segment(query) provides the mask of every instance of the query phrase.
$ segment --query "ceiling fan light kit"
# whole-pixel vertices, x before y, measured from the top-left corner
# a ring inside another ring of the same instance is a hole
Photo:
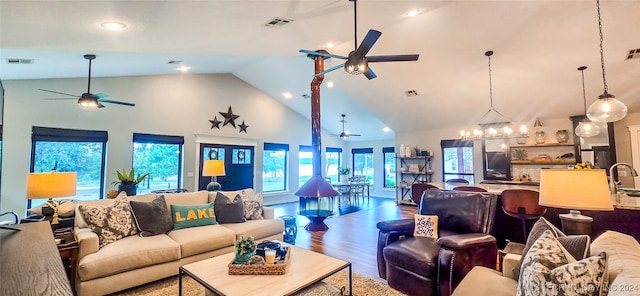
[[[598,98],[598,100],[591,105],[586,112],[587,117],[592,121],[597,122],[614,122],[622,119],[627,115],[628,110],[625,104],[615,98],[613,94],[608,93],[608,88],[606,79],[603,48],[603,34],[600,7],[600,1],[596,0],[598,22],[600,42],[599,43],[600,53],[604,91]]]

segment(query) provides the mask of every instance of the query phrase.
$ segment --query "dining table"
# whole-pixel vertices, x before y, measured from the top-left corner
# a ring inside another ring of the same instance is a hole
[[[337,182],[335,183],[330,183],[336,190],[337,191],[341,193],[346,192],[347,198],[347,200],[350,204],[351,196],[351,189],[358,186],[365,186],[366,188],[366,195],[368,199],[370,196],[370,182]],[[341,204],[341,200],[339,197],[338,199],[338,206],[339,208]]]

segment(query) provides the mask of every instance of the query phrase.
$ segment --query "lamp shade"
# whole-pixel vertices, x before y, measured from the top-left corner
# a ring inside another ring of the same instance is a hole
[[[76,196],[77,172],[51,172],[49,173],[29,173],[27,176],[27,187],[26,198],[30,199],[53,198],[71,196]]]
[[[608,211],[613,210],[606,172],[601,169],[584,170],[572,169],[542,169],[540,172],[540,181],[539,204],[545,206],[559,208],[582,210],[593,210]]]
[[[603,95],[587,109],[587,116],[591,121],[596,122],[613,122],[618,121],[624,118],[627,114],[628,110],[625,104],[615,98],[613,95],[607,93]]]
[[[202,175],[205,176],[225,176],[225,170],[224,161],[222,160],[205,160],[203,166],[203,171]]]

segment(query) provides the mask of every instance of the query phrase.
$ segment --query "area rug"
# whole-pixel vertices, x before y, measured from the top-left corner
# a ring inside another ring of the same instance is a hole
[[[178,276],[174,276],[113,294],[114,295],[137,296],[154,296],[158,295],[161,296],[168,295],[173,296],[178,294]],[[376,296],[380,295],[393,296],[402,296],[403,294],[391,288],[386,284],[380,281],[353,273],[352,275],[353,295],[358,296]],[[301,296],[326,296],[340,295],[340,290],[334,287],[347,287],[348,283],[348,272],[342,271],[324,280],[331,285],[321,284],[315,285],[304,290],[297,294]],[[192,296],[205,296],[205,288],[199,284],[188,276],[183,276],[183,295]]]

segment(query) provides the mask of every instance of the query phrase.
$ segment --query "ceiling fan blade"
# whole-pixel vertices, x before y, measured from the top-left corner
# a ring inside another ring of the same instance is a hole
[[[317,76],[323,75],[327,73],[344,67],[344,63],[343,63],[339,65],[338,65],[324,71],[320,72],[314,75]]]
[[[77,98],[44,98],[44,100],[76,100],[79,98],[75,97]]]
[[[376,78],[377,76],[369,66],[367,70],[364,74],[364,76],[368,78],[370,80]]]
[[[104,98],[108,97],[108,95],[103,93],[98,93],[93,95],[98,99]]]
[[[367,34],[359,46],[355,53],[356,56],[360,57],[364,57],[369,51],[381,35],[381,32],[371,29]]]
[[[359,134],[348,134],[348,136],[362,136]]]
[[[99,103],[109,103],[122,105],[131,106],[135,106],[135,104],[131,103],[118,101],[108,100],[98,99]]]
[[[409,55],[395,55],[373,56],[368,56],[367,59],[368,62],[382,62],[403,61],[417,61],[419,57],[419,54],[411,54]]]
[[[347,57],[325,53],[313,51],[305,50],[299,50],[299,52],[304,53],[310,55],[320,56],[328,58],[335,58],[347,60]]]
[[[39,90],[47,92],[59,94],[64,95],[75,97],[79,97],[79,95],[75,95],[59,92],[48,90],[43,89],[39,89]]]

